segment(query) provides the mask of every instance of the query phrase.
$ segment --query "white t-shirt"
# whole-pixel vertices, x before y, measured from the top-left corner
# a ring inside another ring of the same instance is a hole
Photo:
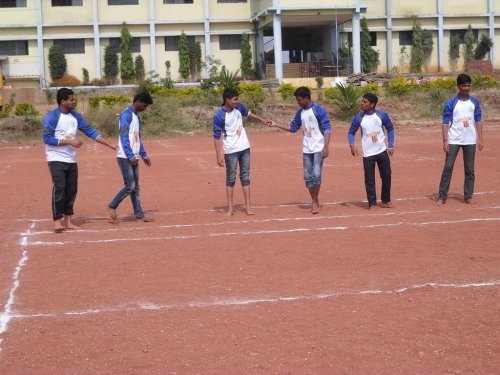
[[[458,100],[453,110],[452,121],[449,128],[448,135],[448,144],[456,144],[465,145],[476,144],[477,136],[474,115],[475,105],[470,99],[465,101]]]
[[[387,149],[385,141],[385,133],[383,129],[383,125],[382,120],[376,113],[370,114],[365,114],[362,119],[360,125],[362,132],[362,137],[361,141],[362,143],[363,157],[367,157],[379,154]]]
[[[314,153],[321,152],[324,147],[324,143],[325,139],[319,128],[320,124],[319,124],[315,115],[312,108],[304,109],[301,113],[301,119],[302,127],[304,135],[303,140],[303,153]]]
[[[76,118],[70,113],[65,114],[61,112],[59,118],[54,134],[54,137],[60,140],[70,140],[75,139],[78,128],[78,123]],[[47,161],[57,161],[71,163],[76,163],[76,149],[71,145],[59,145],[61,146],[46,145],[46,155]]]

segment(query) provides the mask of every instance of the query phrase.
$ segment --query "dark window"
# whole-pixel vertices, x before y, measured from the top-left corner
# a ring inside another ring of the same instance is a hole
[[[463,44],[464,43],[465,35],[467,31],[467,29],[464,29],[460,30],[450,30],[450,38],[455,36],[459,38],[461,44],[462,43]],[[478,40],[478,30],[473,30],[475,29],[472,30],[474,37],[475,38],[473,39]]]
[[[55,40],[54,39],[53,44],[58,46],[62,48],[63,52],[66,54],[84,54],[85,52],[85,40],[83,39],[61,39],[59,40]]]
[[[192,4],[193,2],[193,0],[163,0],[163,4]]]
[[[241,42],[242,36],[240,35],[220,35],[219,38],[219,49],[222,50],[232,50],[241,49]]]
[[[140,1],[136,0],[108,0],[108,5],[138,5]]]
[[[377,33],[375,32],[370,32],[371,42],[370,46],[376,46],[377,44]]]
[[[179,40],[180,36],[166,36],[165,39],[165,51],[179,51],[179,46],[178,48]],[[188,41],[188,45],[190,44],[194,44],[195,40],[195,36],[187,36]]]
[[[131,40],[131,49],[133,53],[139,53],[141,52],[141,48],[140,39],[139,37],[133,37]],[[109,44],[117,48],[118,52],[120,49],[121,38],[109,38]]]
[[[8,8],[23,7],[27,7],[27,0],[0,0],[0,8]]]
[[[245,3],[248,1],[246,0],[217,0],[217,3]]]
[[[28,55],[28,41],[24,40],[21,40],[17,41],[0,41],[0,55],[12,56],[27,55]]]
[[[82,6],[83,4],[83,0],[52,0],[52,6]]]
[[[413,44],[413,32],[411,31],[399,31],[399,44],[400,46],[411,45]]]

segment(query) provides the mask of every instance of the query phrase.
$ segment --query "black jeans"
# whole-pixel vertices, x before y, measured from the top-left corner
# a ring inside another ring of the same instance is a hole
[[[379,154],[367,157],[363,157],[363,161],[365,182],[365,187],[369,206],[373,206],[377,204],[375,181],[375,164],[377,164],[382,182],[382,187],[381,200],[386,203],[391,201],[390,193],[391,189],[391,177],[392,173],[391,169],[389,156],[386,149],[385,151]]]
[[[453,144],[449,145],[449,152],[446,154],[445,163],[443,170],[439,187],[439,199],[446,200],[447,198],[453,171],[455,161],[461,147],[463,151],[464,171],[465,175],[464,184],[464,198],[466,199],[471,198],[473,194],[475,178],[474,165],[476,145],[475,144],[469,145],[460,145]]]
[[[52,161],[47,163],[52,177],[53,186],[52,193],[52,206],[53,220],[59,220],[65,215],[73,215],[73,206],[76,198],[77,192],[78,168],[76,163],[71,163]]]

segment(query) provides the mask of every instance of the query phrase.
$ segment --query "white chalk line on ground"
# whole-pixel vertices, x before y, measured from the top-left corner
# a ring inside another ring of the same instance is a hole
[[[165,216],[180,215],[200,213],[220,213],[225,212],[225,209],[220,208],[216,209],[200,209],[177,211],[164,211],[155,213],[155,216]],[[297,202],[299,203],[288,204],[266,205],[252,205],[252,209],[286,208],[291,208],[301,206],[310,207],[310,202]],[[324,206],[343,205],[353,205],[357,203],[367,203],[367,201],[359,200],[361,201],[346,201],[324,202],[320,203]],[[421,196],[419,197],[405,197],[393,199],[396,202],[420,200],[431,200],[430,196]],[[52,219],[46,218],[39,219],[35,218],[32,219],[28,218],[20,218],[19,221],[38,222],[52,222]],[[480,195],[495,194],[497,191],[486,191],[474,193],[474,195]],[[96,216],[94,217],[89,217],[87,218],[93,220],[106,219],[110,217]],[[454,194],[449,194],[448,198],[462,198],[462,195]]]
[[[96,308],[56,313],[43,312],[30,314],[14,313],[10,315],[11,319],[55,318],[66,316],[82,316],[97,315],[107,313],[125,313],[147,311],[178,310],[212,308],[239,307],[266,303],[270,304],[294,302],[307,301],[318,301],[342,297],[352,297],[376,295],[400,295],[414,290],[427,289],[457,289],[476,288],[495,287],[500,285],[500,280],[491,280],[489,281],[458,284],[430,282],[387,290],[365,290],[346,292],[327,292],[310,295],[285,296],[273,297],[249,298],[216,299],[209,301],[194,301],[177,304],[160,304],[148,302],[140,302],[123,304],[112,307]]]
[[[12,319],[12,307],[15,301],[15,294],[20,284],[20,275],[21,271],[26,264],[28,260],[28,256],[27,249],[28,244],[27,237],[22,237],[20,242],[21,248],[21,257],[18,262],[15,270],[12,276],[12,285],[9,292],[9,297],[4,307],[3,312],[0,313],[0,335],[7,331],[9,321]],[[1,347],[3,340],[0,336],[0,351],[2,350]],[[34,227],[34,223],[31,226],[32,229]]]
[[[452,224],[459,224],[471,222],[491,222],[500,221],[500,217],[491,217],[487,218],[476,218],[460,220],[446,221],[412,222],[406,222],[400,221],[395,223],[377,224],[362,225],[356,226],[338,226],[324,227],[302,228],[296,228],[269,230],[245,231],[234,232],[212,233],[200,235],[188,235],[166,236],[121,238],[117,238],[97,240],[69,241],[35,241],[28,244],[30,246],[42,247],[47,246],[60,246],[77,243],[81,244],[104,243],[141,241],[156,241],[179,240],[199,238],[221,237],[228,236],[241,236],[258,235],[277,234],[303,232],[324,231],[345,231],[351,229],[365,229],[385,227],[405,226],[420,226]]]

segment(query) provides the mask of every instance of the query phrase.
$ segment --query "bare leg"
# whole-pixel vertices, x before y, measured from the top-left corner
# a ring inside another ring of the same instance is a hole
[[[63,224],[65,228],[70,229],[78,229],[78,226],[77,226],[72,222],[71,215],[64,215]]]
[[[319,203],[319,196],[320,186],[322,185],[315,185],[311,188],[309,188],[309,190],[312,200],[312,208],[311,210],[312,214],[317,214],[321,211],[321,207]]]
[[[234,187],[232,187],[226,186],[226,188],[228,207],[227,216],[232,216],[234,212],[233,209],[233,197]]]
[[[57,233],[61,233],[65,228],[62,223],[60,219],[54,221],[54,232]]]
[[[250,185],[246,185],[248,186],[243,186],[243,191],[245,200],[246,210],[246,214],[248,215],[252,215],[256,214],[252,211],[250,204]]]

